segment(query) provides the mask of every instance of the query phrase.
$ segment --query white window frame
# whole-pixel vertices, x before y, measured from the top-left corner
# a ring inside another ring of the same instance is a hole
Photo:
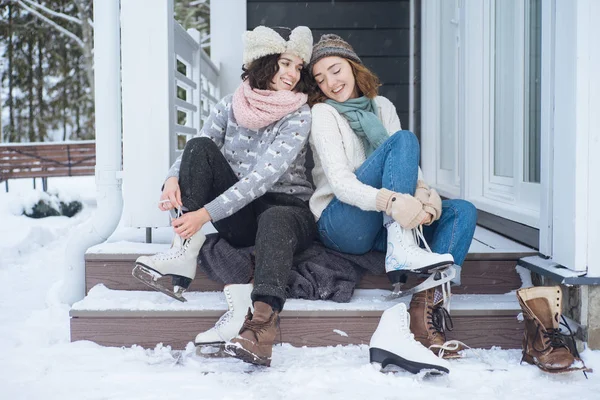
[[[462,197],[474,203],[478,209],[536,228],[540,227],[540,201],[541,185],[522,182],[523,174],[523,117],[518,120],[518,136],[514,139],[520,150],[515,159],[514,178],[490,177],[492,157],[485,156],[494,149],[489,143],[493,129],[493,77],[491,45],[493,41],[494,0],[470,1],[461,1],[459,19],[459,74],[458,107],[459,144],[457,148],[458,157],[457,180],[458,187],[448,185],[449,177],[439,173],[439,147],[440,105],[436,104],[440,90],[440,65],[444,65],[440,55],[439,27],[435,26],[435,21],[440,21],[441,5],[440,0],[423,2],[423,57],[422,61],[423,71],[422,168],[426,178],[447,197]],[[542,120],[547,119],[548,107],[542,106]],[[524,92],[519,103],[523,109]],[[525,26],[524,11],[522,24]],[[518,178],[518,186],[514,183]]]

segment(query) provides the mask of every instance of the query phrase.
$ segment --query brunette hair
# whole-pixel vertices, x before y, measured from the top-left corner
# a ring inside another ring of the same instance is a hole
[[[243,65],[241,77],[242,80],[248,79],[250,87],[254,89],[265,90],[270,90],[270,85],[274,76],[279,70],[279,66],[278,61],[281,54],[272,54],[264,56],[253,61],[247,66]],[[300,76],[300,78],[294,89],[295,92],[307,93],[311,84],[311,80],[307,72],[303,66]],[[291,34],[291,29],[287,27],[272,27],[272,29],[280,35],[284,40],[288,41]]]
[[[274,76],[279,70],[279,62],[280,54],[272,54],[256,59],[247,66],[242,66],[243,73],[241,75],[241,79],[244,80],[248,79],[248,82],[251,88],[262,90],[270,90],[270,85]],[[303,67],[300,74],[300,78],[294,89],[295,92],[307,93],[311,85],[311,78],[310,78],[307,70]]]
[[[372,99],[378,95],[378,89],[381,85],[379,78],[375,74],[362,64],[350,59],[344,58],[350,64],[355,79],[355,83],[358,89],[359,96],[365,96]],[[312,78],[311,86],[309,94],[308,103],[311,107],[315,104],[325,102],[328,98],[321,90],[315,80]]]

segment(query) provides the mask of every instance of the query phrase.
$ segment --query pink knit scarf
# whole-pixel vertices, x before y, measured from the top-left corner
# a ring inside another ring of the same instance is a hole
[[[234,116],[238,124],[246,128],[256,130],[267,126],[279,120],[288,114],[298,109],[307,102],[307,95],[303,93],[298,93],[290,91],[284,90],[279,91],[252,89],[246,79],[237,89],[233,96],[233,108]]]

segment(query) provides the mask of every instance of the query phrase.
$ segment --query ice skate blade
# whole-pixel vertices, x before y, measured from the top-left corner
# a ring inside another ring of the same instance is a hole
[[[419,274],[433,274],[434,272],[447,270],[448,269],[454,266],[454,264],[453,263],[443,262],[445,263],[441,263],[430,266],[425,267],[418,269],[412,270],[411,272]]]
[[[384,298],[388,301],[411,295],[423,291],[442,285],[452,280],[456,275],[456,270],[454,267],[450,266],[434,272],[423,282],[411,288],[402,291],[402,284],[395,284],[392,292]]]
[[[187,300],[182,296],[183,290],[179,290],[175,292],[164,286],[157,281],[158,278],[163,276],[156,271],[155,271],[141,264],[137,264],[132,271],[132,276],[149,287],[155,290],[165,294],[181,302],[186,302]]]
[[[267,359],[259,357],[251,352],[247,350],[239,344],[230,342],[225,344],[225,353],[235,358],[237,358],[247,363],[262,366],[270,367],[271,359]]]
[[[375,363],[381,364],[381,371],[383,372],[387,367],[392,365],[403,369],[414,374],[418,374],[423,372],[429,375],[441,375],[450,373],[447,368],[437,365],[422,363],[415,361],[408,360],[398,355],[379,348],[369,348],[370,362]]]
[[[225,345],[224,341],[219,343],[206,343],[196,344],[196,355],[205,358],[220,358],[229,357],[230,355],[225,352]]]

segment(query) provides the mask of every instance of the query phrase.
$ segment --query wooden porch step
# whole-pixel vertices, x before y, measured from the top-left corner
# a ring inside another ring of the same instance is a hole
[[[452,289],[457,294],[503,294],[521,288],[522,280],[516,268],[517,262],[522,253],[473,253],[468,255],[467,259],[463,265],[461,286]],[[132,269],[135,265],[135,261],[140,255],[153,254],[151,251],[136,253],[89,253],[85,255],[86,269],[86,293],[97,284],[103,284],[111,289],[145,291],[150,289],[131,275]],[[361,289],[390,289],[390,283],[384,274],[378,275],[366,274],[357,287]],[[199,272],[187,291],[217,291],[222,289],[223,285],[210,280],[203,274]],[[164,245],[147,245],[154,249],[163,249]],[[167,277],[162,279],[169,283],[171,278]]]
[[[105,346],[131,346],[135,344],[151,349],[159,342],[182,350],[199,332],[210,328],[226,309],[224,295],[220,292],[205,292],[187,293],[188,303],[180,303],[156,292],[120,291],[111,290],[103,286],[96,286],[84,300],[74,305],[71,311],[71,341],[90,340]],[[288,300],[281,316],[281,329],[283,341],[296,346],[325,346],[343,344],[368,344],[383,311],[400,301],[408,304],[409,298],[388,302],[382,297],[390,291],[358,289],[350,303],[341,304],[327,301]],[[495,345],[504,348],[519,348],[523,328],[516,319],[520,309],[514,294],[499,295],[453,295],[451,306],[454,330],[448,333],[448,339],[458,339],[475,348],[488,348]]]

